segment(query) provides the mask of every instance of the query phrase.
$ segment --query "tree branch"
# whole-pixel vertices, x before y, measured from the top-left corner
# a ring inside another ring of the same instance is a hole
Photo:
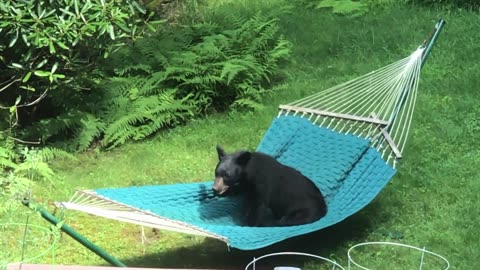
[[[20,139],[9,136],[9,138],[15,141],[17,141],[21,143],[28,144],[37,144],[37,145],[41,143],[41,142],[40,138],[37,142],[27,141],[25,141]]]
[[[13,77],[10,79],[14,81],[9,82],[11,83],[3,82],[2,81],[2,85],[3,83],[7,83],[7,85],[6,85],[0,89],[0,92],[4,91],[6,89],[12,85],[13,84],[21,80],[22,79],[18,79],[13,80],[15,78],[15,76],[11,76]]]
[[[34,105],[40,102],[46,95],[49,89],[47,88],[42,94],[42,95],[35,100],[31,102],[26,104],[18,105],[17,108],[24,107],[26,107]]]

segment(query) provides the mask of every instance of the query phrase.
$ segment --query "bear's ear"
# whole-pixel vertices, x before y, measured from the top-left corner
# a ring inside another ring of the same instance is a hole
[[[250,159],[251,157],[251,153],[247,151],[243,152],[238,156],[237,161],[238,164],[243,166],[247,164],[247,163]]]
[[[216,148],[219,160],[221,160],[226,154],[222,147],[219,145],[217,145]]]

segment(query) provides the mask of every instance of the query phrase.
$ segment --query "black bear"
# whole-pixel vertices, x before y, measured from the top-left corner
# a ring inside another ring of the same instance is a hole
[[[246,222],[247,226],[269,227],[274,226],[290,226],[310,223],[318,220],[326,214],[327,206],[322,193],[312,181],[293,168],[282,164],[271,156],[260,152],[239,151],[231,154],[225,153],[221,146],[216,145],[219,161],[215,169],[215,180],[213,186],[214,193],[218,196],[226,196],[236,191],[245,197],[247,203]]]

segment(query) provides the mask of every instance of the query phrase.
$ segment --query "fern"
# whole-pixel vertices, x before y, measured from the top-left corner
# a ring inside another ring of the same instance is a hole
[[[179,99],[175,98],[176,89],[168,89],[159,94],[147,97],[141,97],[133,101],[131,105],[132,110],[124,111],[119,111],[123,116],[113,119],[111,123],[106,127],[102,145],[111,148],[115,147],[124,143],[131,139],[135,140],[139,140],[151,135],[160,129],[176,123],[186,118],[193,115],[192,106],[188,103],[187,99]]]
[[[0,146],[0,163],[3,164],[0,168],[0,215],[9,212],[14,212],[16,208],[20,205],[19,200],[29,192],[30,192],[36,182],[45,181],[52,181],[55,173],[49,165],[48,161],[61,157],[74,158],[71,154],[59,149],[49,148],[38,149],[25,147],[20,150],[11,149]]]
[[[14,152],[10,149],[0,146],[0,170],[3,170],[7,168],[16,168],[17,166],[13,160],[15,156]]]
[[[75,145],[77,150],[82,151],[88,149],[94,140],[100,137],[104,130],[107,125],[99,119],[94,116],[88,113],[81,121],[83,126],[76,135],[76,143]]]
[[[161,129],[175,126],[212,112],[231,109],[238,110],[260,110],[262,99],[274,77],[278,75],[283,61],[287,61],[291,52],[291,44],[279,34],[278,19],[258,13],[248,18],[233,14],[229,14],[221,19],[221,24],[203,22],[196,24],[165,28],[159,33],[143,39],[121,49],[110,57],[102,72],[107,76],[91,87],[95,90],[85,96],[73,96],[77,105],[69,108],[65,113],[49,119],[43,119],[29,128],[28,134],[33,138],[38,137],[58,149],[88,150],[93,144],[109,149],[119,146],[131,140],[140,140],[152,135]]]
[[[237,59],[233,59],[219,64],[223,67],[222,68],[221,73],[219,78],[222,79],[227,78],[226,84],[229,85],[230,83],[240,72],[248,70],[248,69],[249,68],[244,65],[242,65],[242,62],[246,62],[241,60],[237,61]]]
[[[72,154],[64,150],[58,148],[50,147],[45,147],[39,150],[38,151],[38,155],[41,161],[48,162],[58,158],[62,158],[74,160],[78,159]]]
[[[38,161],[32,162],[29,161],[22,163],[18,166],[17,167],[14,172],[18,174],[22,174],[27,175],[29,179],[45,179],[49,180],[50,179],[54,176],[54,172],[53,171],[46,162],[39,160]]]

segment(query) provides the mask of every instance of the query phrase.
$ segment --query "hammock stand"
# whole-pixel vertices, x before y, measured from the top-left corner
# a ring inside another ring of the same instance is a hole
[[[107,218],[150,227],[214,238],[224,242],[230,247],[245,250],[259,249],[289,238],[319,230],[334,225],[361,210],[375,198],[396,172],[396,165],[401,158],[410,126],[417,93],[420,72],[445,22],[440,19],[427,39],[408,57],[352,80],[288,104],[279,106],[279,114],[272,122],[256,150],[268,153],[283,163],[295,167],[312,180],[324,193],[328,207],[327,215],[318,221],[310,224],[286,227],[239,227],[236,213],[241,200],[237,197],[220,198],[213,196],[211,189],[212,181],[194,183],[115,188],[105,188],[93,190],[77,190],[69,202],[56,202],[57,207],[75,210]],[[89,242],[64,224],[61,229],[111,263],[116,264],[115,260],[88,246]],[[42,210],[42,216],[52,223],[57,224],[58,220]]]

